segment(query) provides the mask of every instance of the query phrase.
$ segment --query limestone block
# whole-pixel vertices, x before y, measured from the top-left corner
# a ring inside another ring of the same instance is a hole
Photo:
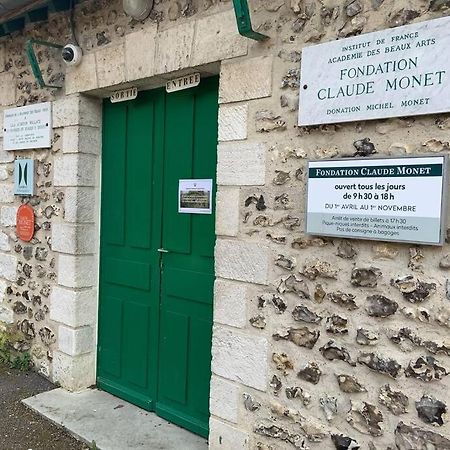
[[[6,163],[14,161],[14,153],[11,151],[7,151],[3,150],[3,139],[0,139],[0,163]]]
[[[91,223],[95,221],[96,215],[96,197],[94,188],[84,187],[67,187],[65,193],[65,220],[69,222],[86,223]]]
[[[155,74],[155,63],[156,45],[157,25],[155,25],[133,33],[127,34],[125,38],[125,57],[126,77],[127,81],[132,81],[141,79],[151,77]]]
[[[261,391],[265,391],[267,382],[268,372],[268,342],[265,338],[248,335],[218,326],[214,327],[212,350],[212,371],[213,373],[229,380],[238,382]]]
[[[4,132],[3,130],[4,118],[4,108],[1,108],[0,106],[0,141],[2,145],[2,141],[2,140]],[[0,147],[1,151],[3,148],[1,144]]]
[[[121,45],[103,47],[96,51],[95,55],[96,59],[97,67],[98,84],[100,88],[112,86],[125,82],[125,47],[122,43]]]
[[[96,186],[98,182],[97,158],[93,155],[79,154],[63,154],[55,157],[54,162],[54,186],[83,186],[87,187]]]
[[[218,117],[218,131],[219,141],[230,141],[247,139],[247,127],[248,105],[230,105],[226,104],[220,106]]]
[[[50,296],[50,319],[74,328],[95,324],[96,320],[97,302],[97,294],[95,289],[77,290],[77,291],[58,286],[54,286]]]
[[[247,322],[246,313],[246,302],[247,288],[246,284],[232,281],[217,279],[214,286],[214,322],[239,328],[244,328]]]
[[[4,43],[3,43],[1,44],[0,45],[0,73],[5,71],[5,53],[6,52]]]
[[[221,66],[219,93],[219,103],[228,103],[252,99],[268,97],[272,95],[272,75],[273,57],[256,57],[239,61],[225,61]]]
[[[6,291],[8,287],[8,282],[0,279],[0,299],[3,299],[5,295]]]
[[[260,143],[238,142],[220,143],[218,147],[217,181],[219,185],[264,185],[266,176],[266,150],[264,145]]]
[[[216,243],[215,254],[215,270],[218,277],[264,285],[268,284],[269,260],[269,249],[260,243],[246,242],[247,241],[224,239],[218,239]]]
[[[91,386],[95,384],[96,362],[95,352],[88,353],[83,355],[74,357],[58,351],[55,351],[53,361],[53,381],[58,383],[64,388],[71,391],[78,391]]]
[[[16,218],[18,207],[16,206],[2,206],[0,212],[0,222],[2,226],[15,226],[16,224]]]
[[[236,187],[229,187],[221,186],[217,193],[216,204],[216,234],[224,236],[237,236],[239,229],[239,209],[240,189]]]
[[[212,417],[210,419],[209,450],[245,450],[249,449],[249,435],[245,432],[229,425]]]
[[[97,281],[97,265],[96,258],[92,255],[73,256],[73,255],[60,254],[58,257],[58,284],[62,286],[74,288],[82,288],[91,287],[95,285]]]
[[[210,413],[218,417],[235,423],[238,423],[238,416],[240,396],[239,398],[240,389],[238,385],[216,376],[212,376],[210,388]]]
[[[10,244],[9,241],[9,237],[7,234],[0,231],[0,250],[3,251],[7,252],[11,250]]]
[[[0,181],[5,181],[9,178],[10,174],[8,170],[8,166],[6,164],[4,165],[0,165]]]
[[[4,253],[0,253],[0,277],[4,278],[10,281],[16,281],[17,273],[17,259],[15,256]]]
[[[62,142],[62,149],[63,153],[83,153],[99,155],[100,154],[101,144],[101,132],[99,128],[84,126],[71,126],[64,128]]]
[[[14,323],[14,314],[12,310],[8,306],[0,304],[0,323],[8,324],[9,325]]]
[[[91,352],[95,347],[95,341],[93,328],[89,326],[74,329],[63,325],[58,327],[58,349],[64,353],[72,356],[76,356]]]
[[[192,66],[197,66],[203,64],[220,61],[240,56],[246,55],[248,50],[248,39],[242,37],[238,32],[235,15],[233,9],[224,12],[208,16],[197,21],[197,26],[194,43],[194,51],[192,59]]]
[[[65,86],[66,90],[66,95],[93,90],[98,88],[98,83],[96,63],[96,58],[94,53],[89,53],[84,55],[81,64],[77,66],[68,68],[66,74]]]
[[[16,83],[14,78],[14,74],[7,72],[3,72],[5,73],[0,73],[0,105],[7,106],[15,104],[16,100]]]
[[[92,254],[96,252],[97,248],[95,227],[91,224],[78,224],[56,223],[58,222],[52,224],[52,250],[58,252],[71,254],[75,255],[80,254]]]
[[[195,26],[193,22],[187,22],[158,33],[157,38],[157,42],[155,64],[155,74],[163,74],[182,69],[191,66],[191,60]]]
[[[0,186],[0,203],[13,203],[14,201],[14,187],[12,183],[1,183]]]
[[[52,121],[53,128],[67,127],[73,125],[83,125],[95,127],[101,127],[101,101],[98,99],[88,97],[77,94],[63,97],[57,100],[52,103]]]

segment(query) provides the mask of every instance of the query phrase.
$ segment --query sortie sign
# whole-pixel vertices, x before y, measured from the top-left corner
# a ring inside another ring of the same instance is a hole
[[[447,174],[447,159],[443,155],[442,156],[418,157],[377,159],[349,159],[322,161],[312,161],[308,163],[307,219],[306,230],[308,234],[352,238],[441,245],[443,241],[445,211],[444,190]]]
[[[450,58],[445,57],[450,47],[450,16],[420,23],[335,41],[305,48],[302,52],[300,96],[299,125],[309,125],[446,112],[450,111]]]

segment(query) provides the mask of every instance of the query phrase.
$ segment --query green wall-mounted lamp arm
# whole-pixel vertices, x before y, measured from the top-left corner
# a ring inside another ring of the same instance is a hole
[[[251,20],[248,3],[248,0],[233,0],[234,7],[239,33],[243,36],[254,40],[261,41],[269,39],[269,36],[260,33],[253,30]]]
[[[29,39],[26,43],[25,47],[26,53],[32,69],[35,78],[40,88],[50,88],[59,89],[63,87],[45,84],[42,73],[33,45],[40,45],[60,49],[61,49],[65,46],[49,42],[33,39]]]

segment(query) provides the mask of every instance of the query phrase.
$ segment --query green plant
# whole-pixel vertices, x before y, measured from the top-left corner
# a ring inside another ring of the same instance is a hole
[[[23,337],[17,332],[10,328],[0,330],[0,361],[10,367],[24,371],[29,370],[32,366],[32,359],[30,353],[21,349],[23,342]]]

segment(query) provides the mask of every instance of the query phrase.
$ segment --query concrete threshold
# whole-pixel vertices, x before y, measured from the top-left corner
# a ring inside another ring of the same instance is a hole
[[[56,424],[66,429],[73,435],[90,445],[95,441],[96,449],[105,450],[206,450],[208,446],[206,440],[164,420],[154,414],[141,409],[129,403],[102,391],[91,389],[76,393],[71,393],[62,389],[55,389],[24,400],[24,404]]]

